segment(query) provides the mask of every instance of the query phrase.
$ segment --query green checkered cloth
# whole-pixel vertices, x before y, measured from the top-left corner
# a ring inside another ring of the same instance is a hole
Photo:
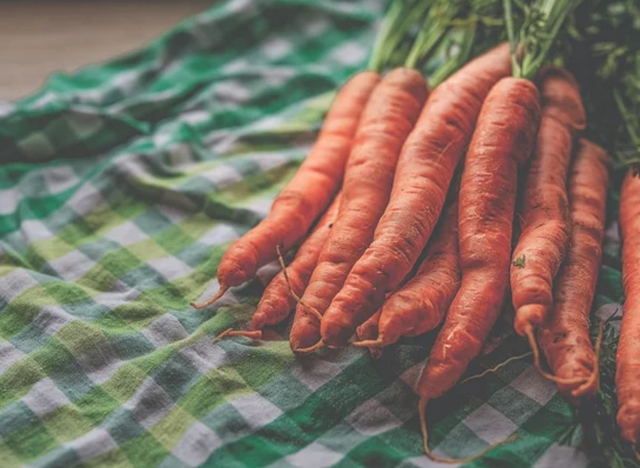
[[[311,147],[336,89],[365,64],[386,2],[379,0],[223,0],[143,49],[109,63],[89,67],[73,75],[54,74],[40,92],[18,103],[0,103],[0,467],[233,467],[436,467],[423,455],[413,388],[434,336],[404,340],[375,362],[364,350],[354,348],[295,359],[288,347],[286,324],[269,331],[264,342],[235,337],[212,344],[212,337],[231,326],[245,327],[276,265],[265,266],[255,280],[226,294],[213,308],[192,311],[187,302],[210,297],[218,287],[213,280],[219,260],[228,244],[258,222]],[[484,378],[459,386],[428,409],[432,446],[443,456],[467,456],[515,432],[521,438],[468,465],[478,467],[589,467],[576,437],[567,437],[573,416],[550,382],[540,379],[529,361],[517,361]],[[506,318],[494,333],[493,351],[472,365],[469,376],[528,349],[525,342],[510,334]],[[605,317],[621,293],[615,238],[606,254],[597,303]]]

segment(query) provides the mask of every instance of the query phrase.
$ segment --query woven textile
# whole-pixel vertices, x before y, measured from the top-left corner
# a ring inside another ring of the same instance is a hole
[[[222,0],[143,49],[108,63],[91,66],[73,75],[54,75],[38,94],[16,103],[0,103],[0,467],[195,467],[433,467],[422,452],[413,387],[434,338],[433,334],[400,342],[376,362],[361,348],[333,351],[296,359],[288,348],[286,323],[267,332],[264,342],[235,337],[212,344],[212,337],[230,326],[246,327],[265,284],[278,268],[269,264],[250,284],[231,290],[212,308],[192,311],[188,301],[207,298],[218,289],[213,280],[219,260],[228,244],[258,222],[311,147],[336,89],[366,63],[384,7],[382,0]],[[468,465],[478,467],[587,467],[587,457],[566,437],[573,416],[551,383],[541,380],[528,360],[517,361],[475,382],[461,385],[428,408],[432,445],[440,455],[467,456],[515,432],[521,438]],[[601,315],[608,315],[621,295],[616,240],[608,245],[597,301]],[[512,335],[506,318],[493,334],[497,348],[470,366],[469,376],[528,349],[526,343]]]

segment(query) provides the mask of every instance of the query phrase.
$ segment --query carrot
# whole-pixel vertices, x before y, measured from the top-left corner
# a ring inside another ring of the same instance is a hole
[[[537,138],[536,147],[525,182],[525,189],[520,214],[522,222],[522,231],[512,258],[511,273],[512,299],[515,311],[514,328],[519,335],[526,336],[536,349],[534,329],[541,326],[549,316],[553,306],[553,281],[566,255],[571,234],[571,219],[567,194],[566,183],[575,135],[585,127],[585,114],[576,83],[571,75],[562,69],[549,67],[540,74],[543,107],[540,127]],[[542,371],[543,375],[553,380],[558,379]],[[534,356],[538,357],[538,350],[534,349]],[[539,369],[539,360],[535,362]]]
[[[341,184],[345,166],[361,116],[373,90],[380,81],[380,75],[370,71],[364,71],[351,78],[339,92],[324,122],[322,130],[314,147],[293,178],[275,199],[269,215],[259,224],[245,235],[234,242],[222,257],[217,274],[220,290],[214,297],[201,305],[191,304],[194,308],[205,308],[221,297],[228,288],[238,286],[254,276],[258,268],[276,258],[276,245],[286,251],[302,238],[316,219],[327,207]]]
[[[313,231],[298,249],[294,260],[286,270],[283,258],[281,262],[282,270],[273,278],[265,290],[253,316],[248,331],[236,330],[230,328],[219,334],[216,340],[229,336],[243,336],[253,339],[262,339],[262,329],[266,326],[273,326],[283,321],[295,307],[296,301],[299,296],[294,290],[304,291],[313,270],[316,264],[319,253],[328,235],[337,214],[340,194],[338,194],[327,211],[322,217]],[[280,250],[278,246],[279,257],[281,257]]]
[[[341,287],[351,268],[371,241],[375,227],[388,202],[395,168],[402,145],[413,127],[428,94],[426,83],[420,72],[405,68],[396,68],[385,77],[374,91],[363,114],[346,168],[342,199],[337,220],[319,257],[318,264],[302,299],[306,305],[322,314]],[[296,313],[305,315],[295,320],[290,336],[291,346],[294,351],[307,348],[319,340],[318,319],[308,313],[307,307],[298,303]]]
[[[607,155],[603,149],[587,140],[581,138],[576,157],[571,169],[569,184],[569,194],[572,228],[570,247],[565,261],[556,280],[554,295],[554,305],[549,324],[539,330],[538,337],[541,347],[554,374],[567,380],[573,378],[573,383],[559,383],[560,394],[576,405],[581,399],[595,396],[599,388],[597,359],[589,337],[589,317],[594,296],[602,254],[602,244],[604,235],[608,182]]]
[[[619,218],[623,244],[622,251],[622,270],[625,299],[617,354],[616,375],[616,381],[618,404],[617,422],[621,430],[622,437],[636,446],[640,441],[640,362],[640,178],[634,175],[634,170],[630,169],[627,174],[622,187]]]
[[[377,339],[371,339],[353,343],[357,346],[382,347],[395,343],[403,336],[417,336],[433,329],[440,324],[460,285],[460,275],[458,255],[457,216],[458,205],[455,201],[449,205],[426,253],[425,258],[414,277],[403,287],[386,300],[380,311],[358,328],[359,335],[373,335],[373,325],[377,323]]]
[[[379,310],[365,322],[357,328],[357,336],[361,341],[365,341],[369,340],[373,341],[377,339],[378,335],[378,328],[381,310]],[[382,348],[378,346],[371,346],[363,345],[357,342],[352,343],[357,346],[367,346],[372,357],[377,359],[382,356],[383,352]],[[398,289],[401,289],[406,283],[412,279],[408,276]],[[391,297],[396,291],[391,291],[386,296],[385,300]]]
[[[411,270],[424,248],[440,216],[454,172],[467,145],[483,101],[493,84],[511,72],[508,44],[503,44],[469,63],[434,90],[422,112],[416,126],[407,139],[399,158],[390,201],[376,229],[373,241],[352,269],[341,290],[329,307],[322,322],[322,339],[326,344],[338,346],[346,343],[357,327],[380,307],[386,292],[396,288]]]
[[[492,88],[483,104],[466,157],[459,195],[459,219],[458,223],[460,262],[462,277],[461,285],[447,313],[443,328],[438,335],[418,384],[419,407],[425,452],[435,461],[452,462],[436,458],[429,450],[425,411],[427,402],[442,395],[458,381],[472,359],[478,355],[505,301],[508,285],[511,241],[519,167],[525,164],[531,153],[540,120],[540,100],[537,88],[530,80],[510,77],[501,80]]]
[[[377,312],[356,329],[358,339],[361,341],[373,341],[377,340],[378,334],[378,328],[381,310],[378,310]],[[358,346],[364,346],[368,347],[371,356],[376,359],[382,356],[383,352],[382,348],[376,345],[368,346],[359,342],[354,342],[353,345]],[[398,290],[404,287],[407,282],[413,279],[409,275],[399,287]],[[391,297],[397,290],[395,291],[390,291],[386,296],[385,300]]]
[[[293,288],[297,295],[302,294],[316,265],[319,254],[335,221],[339,205],[340,194],[338,194],[313,231],[303,243],[298,250],[293,261],[287,269],[289,285],[285,279],[285,271],[283,270],[274,277],[265,290],[250,323],[249,330],[261,330],[266,326],[273,326],[284,320],[295,307],[296,301],[289,293],[289,287]]]

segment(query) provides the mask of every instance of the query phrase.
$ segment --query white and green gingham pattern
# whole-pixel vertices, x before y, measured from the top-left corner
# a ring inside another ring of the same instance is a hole
[[[295,359],[288,347],[286,324],[267,331],[265,342],[236,338],[212,344],[211,337],[230,326],[245,326],[275,265],[263,268],[255,281],[227,293],[213,308],[192,311],[187,302],[210,296],[218,288],[212,280],[224,249],[268,212],[271,201],[310,149],[336,88],[365,65],[385,2],[377,0],[223,0],[138,52],[105,64],[89,67],[72,76],[56,75],[35,96],[16,103],[0,103],[0,465],[4,467],[226,467],[433,467],[422,453],[413,387],[434,336],[405,340],[375,362],[363,350],[349,349]],[[528,361],[520,360],[478,381],[460,386],[429,408],[432,445],[440,455],[465,456],[515,432],[522,437],[468,466],[588,467],[587,456],[564,440],[572,415],[552,384],[540,379]],[[526,349],[526,344],[508,333],[498,349],[472,366],[472,374]],[[620,289],[615,250],[604,278],[612,289]],[[616,299],[601,294],[598,301],[608,310]],[[495,334],[510,328],[506,321]]]

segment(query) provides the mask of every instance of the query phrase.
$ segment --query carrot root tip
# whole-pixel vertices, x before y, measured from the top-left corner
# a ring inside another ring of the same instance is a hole
[[[190,302],[190,306],[195,309],[203,309],[209,306],[214,303],[218,300],[225,294],[228,289],[225,285],[220,285],[220,289],[219,290],[212,298],[205,302],[201,304],[198,304],[194,302]]]
[[[423,443],[423,446],[425,454],[429,459],[437,463],[448,464],[464,464],[473,461],[482,457],[495,448],[518,439],[518,435],[513,435],[503,440],[490,445],[481,452],[470,457],[458,459],[449,459],[441,458],[433,454],[429,447],[428,440],[428,430],[426,420],[426,407],[429,400],[426,396],[422,395],[419,400],[418,407]]]
[[[228,328],[222,332],[212,340],[212,345],[223,339],[228,337],[237,336],[243,336],[251,339],[258,340],[262,338],[262,331],[249,331],[235,330],[232,328]]]
[[[583,384],[589,379],[581,378],[562,378],[547,372],[542,369],[540,359],[540,352],[533,331],[532,327],[528,326],[525,330],[525,334],[533,353],[534,360],[534,364],[538,372],[542,377],[561,385],[568,385]]]
[[[309,354],[314,352],[324,347],[324,344],[322,340],[320,340],[315,344],[309,347],[305,348],[299,348],[293,351],[296,353],[299,354]]]
[[[476,375],[471,376],[464,379],[459,384],[463,384],[472,380],[481,378],[490,373],[492,373],[509,364],[510,362],[518,360],[523,359],[534,354],[531,351],[526,353],[519,355],[511,357],[504,361],[491,368],[487,369],[481,373]]]
[[[258,340],[262,339],[262,331],[258,330],[252,331],[241,331],[243,330],[235,331],[235,330],[228,333],[227,336],[243,336],[249,338],[253,340]]]
[[[355,341],[351,343],[353,346],[358,347],[365,347],[369,348],[374,347],[382,347],[383,345],[382,341],[378,339],[374,340],[367,340]]]
[[[218,342],[226,337],[232,332],[234,331],[233,328],[228,328],[219,334],[212,340],[212,344],[214,344]]]
[[[602,341],[603,337],[604,321],[600,321],[598,329],[598,333],[594,347],[595,353],[595,361],[593,370],[588,380],[582,385],[571,392],[571,395],[576,398],[581,396],[585,392],[596,382],[599,375],[599,360],[600,358]]]

